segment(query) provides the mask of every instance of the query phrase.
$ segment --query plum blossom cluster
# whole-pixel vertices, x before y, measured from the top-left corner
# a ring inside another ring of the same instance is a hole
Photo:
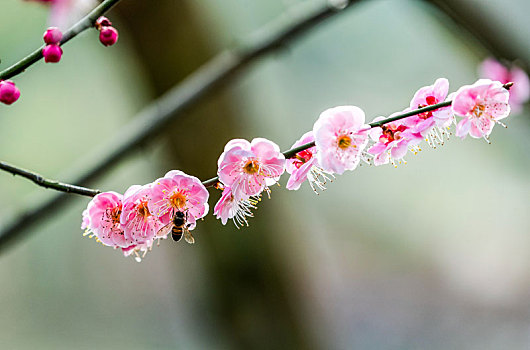
[[[88,236],[93,237],[104,245],[122,250],[125,256],[133,255],[138,261],[153,247],[153,243],[167,238],[170,232],[175,240],[179,240],[184,233],[187,243],[193,243],[194,239],[190,232],[195,228],[197,220],[205,216],[209,210],[208,201],[209,193],[199,179],[176,170],[172,170],[152,183],[141,186],[137,185],[131,186],[123,195],[115,192],[106,192],[98,194],[91,200],[83,214],[82,228]],[[183,218],[182,222],[177,222],[176,217]]]
[[[223,191],[221,197],[214,207],[214,214],[224,225],[231,219],[237,227],[246,226],[264,192],[270,197],[272,185],[277,184],[282,174],[286,171],[290,174],[286,187],[290,190],[298,190],[306,180],[315,193],[324,189],[327,182],[349,170],[354,170],[362,163],[377,166],[392,163],[395,167],[410,153],[417,154],[423,141],[433,147],[442,144],[451,134],[451,126],[456,125],[455,132],[458,137],[488,138],[496,124],[505,125],[500,121],[510,114],[509,89],[513,85],[482,78],[472,85],[463,86],[451,95],[453,100],[448,100],[449,82],[441,77],[431,85],[423,87],[417,91],[406,109],[392,114],[389,118],[377,117],[370,123],[366,123],[364,111],[357,106],[340,106],[328,109],[321,113],[311,130],[302,135],[289,151],[282,153],[278,145],[264,138],[256,138],[251,141],[236,139],[228,142],[218,160],[217,178],[203,183],[197,178],[176,170],[169,171],[164,177],[144,186],[131,186],[123,195],[113,192],[107,192],[96,195],[83,213],[82,229],[105,245],[121,249],[126,256],[133,254],[138,259],[152,248],[154,241],[167,238],[170,231],[176,241],[183,235],[189,243],[195,242],[190,232],[194,229],[197,221],[208,213],[208,194],[205,183]]]

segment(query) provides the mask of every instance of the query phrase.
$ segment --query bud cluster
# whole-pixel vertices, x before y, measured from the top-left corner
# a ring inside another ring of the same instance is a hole
[[[62,48],[60,46],[63,35],[59,28],[55,27],[51,27],[46,30],[43,36],[44,41],[46,45],[42,51],[43,56],[46,63],[56,63],[60,61],[62,56],[63,52]]]
[[[118,31],[113,27],[111,21],[107,18],[102,16],[97,19],[94,26],[100,32],[99,37],[100,42],[105,46],[112,46],[117,42],[118,38]]]

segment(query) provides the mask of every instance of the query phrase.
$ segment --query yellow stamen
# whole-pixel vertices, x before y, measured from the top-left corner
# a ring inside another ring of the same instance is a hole
[[[184,194],[180,192],[175,192],[170,196],[169,200],[171,204],[174,208],[181,209],[185,207],[187,199],[187,196]]]
[[[259,164],[257,160],[249,160],[244,166],[243,168],[246,173],[250,174],[254,174],[258,172],[259,170]]]
[[[349,136],[345,135],[343,135],[338,138],[338,147],[344,150],[351,146],[352,142],[352,140]]]

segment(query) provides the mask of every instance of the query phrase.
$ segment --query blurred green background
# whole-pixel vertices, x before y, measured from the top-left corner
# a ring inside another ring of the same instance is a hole
[[[75,197],[67,207],[23,234],[26,238],[0,253],[0,349],[526,349],[530,347],[530,227],[529,220],[529,107],[521,115],[508,118],[509,129],[496,128],[491,136],[492,145],[473,139],[460,140],[453,137],[445,146],[407,157],[407,166],[364,167],[339,177],[317,197],[305,183],[296,193],[281,188],[273,188],[272,200],[262,200],[250,227],[238,230],[231,224],[224,226],[210,214],[195,230],[196,245],[164,241],[140,264],[81,235],[81,213],[89,198]],[[297,42],[253,65],[236,79],[190,109],[170,127],[118,165],[92,187],[123,192],[129,185],[148,183],[173,168],[207,179],[215,174],[217,158],[230,138],[267,137],[286,149],[306,131],[325,108],[351,103],[364,109],[369,119],[405,108],[416,90],[442,76],[450,79],[451,91],[477,80],[477,66],[489,53],[422,1],[390,1],[364,1],[324,23]],[[222,1],[124,0],[108,15],[121,33],[117,46],[105,49],[98,41],[96,30],[89,30],[65,46],[63,60],[57,65],[38,63],[14,79],[22,93],[20,101],[9,107],[0,104],[0,159],[37,171],[48,177],[67,180],[86,157],[97,157],[137,111],[212,57],[300,2],[324,3],[317,0]],[[47,26],[47,8],[35,3],[13,0],[0,4],[0,70],[7,67],[42,43],[41,34]],[[462,1],[477,8],[469,17],[483,16],[527,63],[530,56],[530,5],[526,0]],[[29,207],[51,196],[51,192],[3,172],[0,176],[0,227]],[[220,194],[211,192],[211,208]]]

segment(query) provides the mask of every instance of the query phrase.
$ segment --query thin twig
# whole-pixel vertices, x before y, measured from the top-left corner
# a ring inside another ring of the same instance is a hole
[[[450,106],[452,103],[452,101],[446,101],[441,103],[436,104],[417,109],[375,122],[373,122],[368,124],[371,128],[378,127],[391,122],[415,115],[435,110],[439,108]],[[316,146],[314,141],[299,146],[286,151],[282,153],[286,159],[294,157],[297,153],[303,151],[307,149]],[[206,187],[210,187],[215,186],[218,182],[218,176],[202,182]]]
[[[60,45],[63,45],[85,30],[92,27],[98,18],[109,10],[121,0],[105,0],[100,5],[95,8],[87,15],[65,32]],[[43,56],[42,53],[43,45],[30,54],[6,69],[0,73],[0,80],[4,80],[9,79],[25,71],[29,67],[40,60]]]
[[[32,181],[37,185],[42,187],[56,190],[62,192],[78,194],[93,197],[101,191],[83,187],[60,182],[55,180],[47,179],[37,173],[24,169],[15,166],[2,161],[0,161],[0,169],[10,173],[16,175],[27,178]]]
[[[1,161],[0,162],[0,170],[4,170],[13,174],[22,176],[28,178],[38,185],[46,188],[50,188],[61,192],[74,193],[91,197],[93,197],[102,191],[59,182],[55,180],[51,180],[45,179],[39,174],[23,169],[14,166]],[[439,108],[450,106],[453,101],[446,101],[438,104],[431,105],[404,113],[399,115],[368,124],[372,128],[381,126],[387,123],[415,115],[435,110]],[[315,142],[314,141],[289,150],[282,153],[286,158],[292,158],[299,152],[315,146]],[[206,187],[214,186],[218,181],[218,177],[216,177],[203,181],[203,183]],[[507,86],[511,83],[504,85]]]

